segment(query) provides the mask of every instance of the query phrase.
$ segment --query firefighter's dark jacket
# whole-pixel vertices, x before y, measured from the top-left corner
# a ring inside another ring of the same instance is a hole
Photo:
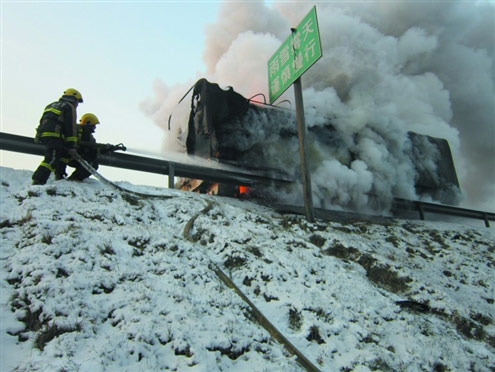
[[[66,148],[74,148],[77,146],[78,136],[78,126],[76,122],[76,109],[74,105],[75,100],[71,97],[62,96],[59,101],[51,103],[46,107],[40,120],[40,124],[37,130],[36,138],[37,142],[52,138],[58,138],[63,140]]]
[[[78,125],[78,140],[77,145],[78,151],[83,158],[86,158],[85,155],[96,158],[98,153],[98,149],[95,137],[93,136],[92,131],[90,126],[86,126]]]

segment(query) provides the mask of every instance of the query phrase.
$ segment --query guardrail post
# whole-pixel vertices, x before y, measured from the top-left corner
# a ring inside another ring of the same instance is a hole
[[[423,206],[421,202],[417,202],[419,214],[420,215],[420,219],[423,220],[425,219],[424,211]]]
[[[489,221],[487,217],[487,215],[488,214],[484,213],[482,215],[483,220],[484,218],[485,225],[486,227],[490,227]]]
[[[175,169],[174,164],[173,162],[169,162],[169,166],[168,183],[168,188],[173,189],[174,189],[175,179],[174,181],[175,176],[174,175]]]

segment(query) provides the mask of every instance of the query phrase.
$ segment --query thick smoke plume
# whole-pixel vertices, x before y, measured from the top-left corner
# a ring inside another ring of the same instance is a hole
[[[346,160],[344,152],[315,144],[310,150],[314,193],[318,204],[329,203],[363,209],[370,203],[369,194],[380,195],[385,205],[393,195],[409,198],[418,198],[414,189],[414,174],[409,158],[403,154],[413,150],[407,136],[409,131],[447,139],[452,150],[460,183],[465,196],[464,206],[495,211],[495,90],[494,85],[495,7],[494,3],[457,1],[441,2],[394,1],[390,2],[328,2],[316,4],[323,52],[323,56],[302,78],[307,127],[322,125],[324,118],[331,118],[344,145],[358,155],[358,160]],[[261,92],[268,96],[267,61],[312,6],[308,2],[273,3],[272,7],[259,2],[227,2],[221,5],[217,23],[207,26],[204,59],[207,73],[203,77],[224,87],[230,86],[247,98]],[[173,112],[178,101],[196,79],[179,86],[170,87],[156,81],[154,98],[142,106],[166,132],[164,150],[174,149],[178,136],[187,135],[187,119],[183,119],[184,125],[167,130],[169,114],[186,117],[189,112]],[[298,162],[297,144],[293,152],[284,150],[287,164]],[[417,154],[424,157],[425,167],[434,166],[428,162],[435,156],[425,148]],[[294,100],[291,88],[279,100]],[[277,140],[272,138],[274,152]]]

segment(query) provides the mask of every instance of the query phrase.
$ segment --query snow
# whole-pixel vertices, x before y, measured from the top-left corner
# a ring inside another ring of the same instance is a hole
[[[308,224],[303,216],[283,215],[254,202],[196,194],[118,182],[121,187],[155,195],[152,199],[121,193],[92,178],[80,183],[50,180],[46,186],[30,185],[31,172],[1,167],[1,205],[1,284],[0,371],[303,371],[301,365],[254,318],[247,304],[215,275],[213,265],[220,267],[263,313],[313,364],[323,371],[493,371],[495,367],[495,259],[495,229],[442,222],[426,222],[396,219],[344,222],[318,220]]]

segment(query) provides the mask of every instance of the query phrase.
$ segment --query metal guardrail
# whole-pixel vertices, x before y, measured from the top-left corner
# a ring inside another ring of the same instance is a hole
[[[175,176],[188,178],[199,179],[212,182],[232,184],[246,186],[253,186],[257,184],[291,184],[292,180],[273,177],[254,173],[238,172],[190,165],[163,160],[114,152],[114,153],[99,155],[98,162],[102,165],[169,176],[169,187],[173,188],[173,180]],[[490,221],[495,221],[495,213],[474,210],[439,204],[395,198],[392,210],[394,214],[400,211],[411,211],[418,212],[420,220],[425,220],[425,212],[473,219],[483,220],[486,227],[490,227]],[[33,138],[0,132],[0,150],[4,150],[44,156],[44,146],[34,143]],[[317,217],[322,218],[332,216],[339,212],[324,210],[318,210]],[[281,209],[303,214],[303,209],[293,206],[283,206],[277,205]],[[347,214],[355,216],[357,214]]]
[[[401,218],[404,212],[410,211],[416,213],[421,220],[426,220],[426,212],[433,214],[448,215],[457,217],[481,220],[485,222],[485,226],[490,227],[490,221],[495,221],[495,214],[493,213],[467,209],[451,206],[432,203],[395,198],[392,208],[392,213],[394,217]],[[364,220],[374,223],[385,223],[390,222],[390,217],[352,212],[322,209],[320,208],[315,208],[315,216],[320,219],[335,221],[339,221],[348,223],[353,221]],[[303,206],[294,206],[275,203],[266,203],[271,207],[281,213],[288,213],[305,215]]]
[[[116,152],[112,153],[102,154],[98,157],[98,163],[101,165],[126,169],[145,172],[165,175],[169,175],[169,187],[173,188],[173,181],[174,177],[182,177],[205,180],[210,182],[232,184],[246,186],[253,186],[257,184],[289,184],[294,181],[286,179],[255,173],[240,172],[228,170],[189,165],[165,160],[132,155]],[[33,138],[0,132],[0,150],[4,150],[36,155],[44,156],[45,151],[43,145],[35,143]]]
[[[393,210],[410,211],[417,211],[421,220],[425,220],[425,213],[427,212],[436,214],[447,215],[458,217],[482,220],[484,221],[486,227],[490,227],[489,221],[495,221],[495,213],[488,212],[468,209],[446,205],[427,202],[419,201],[413,201],[399,198],[395,198],[394,201]]]

